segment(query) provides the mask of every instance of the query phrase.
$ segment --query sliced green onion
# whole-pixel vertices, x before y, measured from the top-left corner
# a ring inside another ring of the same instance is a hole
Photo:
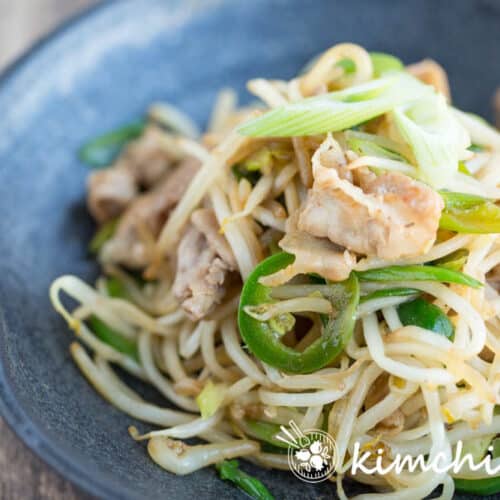
[[[358,154],[365,156],[374,156],[404,162],[409,162],[402,154],[398,152],[399,146],[398,144],[391,140],[380,136],[352,130],[345,131],[345,136],[348,147]]]
[[[418,296],[421,292],[420,290],[411,288],[400,287],[398,288],[393,288],[378,290],[375,291],[360,297],[360,304],[373,300],[382,298],[404,296]]]
[[[468,150],[474,152],[478,153],[486,151],[486,148],[483,146],[473,143],[468,148]]]
[[[117,156],[125,144],[134,139],[138,138],[143,134],[145,127],[145,122],[141,121],[123,126],[117,129],[102,135],[85,144],[79,151],[79,157],[81,161],[93,167],[104,167],[110,165]]]
[[[334,66],[336,66],[342,68],[344,72],[344,74],[351,74],[355,73],[356,69],[356,65],[354,61],[351,59],[346,58],[341,60]]]
[[[426,265],[410,265],[408,266],[394,266],[355,272],[361,281],[371,281],[382,282],[389,281],[393,282],[404,281],[436,281],[446,283],[453,283],[465,285],[474,288],[482,287],[482,283],[467,275],[461,272],[448,269],[442,267]]]
[[[446,210],[442,212],[439,224],[440,228],[462,233],[476,233],[483,234],[500,233],[500,207],[493,203],[489,202],[484,204],[467,209],[462,209]]]
[[[200,410],[202,418],[208,418],[215,414],[221,405],[227,392],[227,385],[222,383],[215,384],[209,379],[205,384],[203,389],[196,398],[196,401]]]
[[[220,475],[221,479],[230,481],[253,498],[259,500],[274,500],[273,496],[261,481],[244,472],[239,469],[239,464],[237,460],[226,460],[216,465],[216,468]]]
[[[414,325],[434,332],[444,336],[451,340],[454,338],[454,328],[451,322],[447,316],[438,306],[432,304],[421,298],[416,299],[399,305],[397,309],[399,317],[403,325]]]
[[[472,174],[469,170],[466,165],[463,161],[459,161],[458,166],[458,172],[462,173],[468,176],[472,176]]]
[[[111,277],[106,279],[106,288],[108,293],[110,297],[115,298],[121,298],[128,299],[128,294],[125,286],[122,281],[115,277]]]
[[[402,71],[404,68],[402,61],[396,57],[392,55],[380,52],[370,52],[370,57],[372,62],[373,68],[373,74],[374,78],[378,78],[386,73],[391,72]]]
[[[466,263],[469,253],[469,251],[465,249],[460,249],[446,256],[436,260],[431,263],[434,265],[449,269],[456,271],[460,271]]]
[[[451,111],[443,95],[434,94],[415,101],[409,105],[397,107],[393,112],[394,119],[400,133],[405,141],[411,148],[416,161],[420,178],[434,187],[444,187],[457,171],[459,160],[470,145],[470,139],[467,132]]]
[[[409,75],[402,73],[398,73],[342,90],[315,97],[304,99],[272,110],[240,126],[239,131],[242,135],[255,136],[280,136],[284,137],[293,136],[313,135],[319,133],[341,131],[352,127],[389,111],[397,106],[433,92],[430,88]]]
[[[247,179],[253,186],[257,183],[261,176],[261,172],[257,170],[253,171],[250,171],[244,168],[243,164],[235,164],[231,169],[233,174],[239,182],[242,178]]]
[[[269,148],[264,147],[249,156],[240,164],[242,168],[250,172],[257,171],[263,171],[272,167],[273,161],[273,155]]]
[[[117,225],[118,227],[119,218],[114,218],[104,223],[97,231],[91,240],[89,244],[89,251],[94,254],[98,253],[106,242],[113,236],[116,231]]]
[[[500,233],[500,207],[491,200],[477,195],[473,195],[465,193],[457,193],[445,191],[439,191],[445,203],[445,208],[442,213],[440,223],[440,228],[462,233]]]
[[[98,338],[118,351],[132,358],[137,361],[139,361],[137,346],[136,342],[127,338],[114,330],[96,316],[93,315],[88,318],[88,322],[91,329]]]
[[[439,193],[443,199],[445,206],[445,210],[460,209],[467,209],[482,205],[492,200],[476,195],[467,193],[453,192],[444,190],[440,190]]]
[[[279,425],[268,422],[253,420],[245,420],[243,425],[245,433],[261,441],[272,445],[279,448],[288,449],[289,446],[275,437],[280,433],[280,427]]]

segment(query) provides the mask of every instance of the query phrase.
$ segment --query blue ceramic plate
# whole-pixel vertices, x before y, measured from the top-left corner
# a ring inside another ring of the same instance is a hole
[[[245,99],[244,82],[253,76],[290,77],[314,54],[340,41],[355,41],[375,50],[393,52],[408,62],[430,55],[448,68],[455,100],[460,107],[489,116],[490,97],[500,80],[497,50],[500,44],[500,3],[495,0],[440,2],[429,0],[398,2],[387,0],[314,1],[292,0],[212,1],[134,0],[108,3],[65,27],[33,50],[6,73],[0,87],[0,410],[12,427],[31,448],[70,480],[99,497],[140,499],[159,498],[233,498],[241,493],[217,478],[213,469],[202,470],[188,477],[174,477],[150,462],[144,447],[131,441],[125,429],[132,421],[101,399],[72,365],[68,352],[71,334],[49,305],[47,290],[51,281],[62,273],[74,273],[91,281],[98,271],[85,249],[93,228],[84,206],[86,168],[75,159],[75,151],[87,138],[141,115],[151,101],[162,99],[175,102],[203,125],[217,90],[226,84],[235,87]],[[286,473],[260,471],[251,467],[246,468],[263,479],[278,498],[304,499],[331,496],[332,485],[313,486],[298,482]]]

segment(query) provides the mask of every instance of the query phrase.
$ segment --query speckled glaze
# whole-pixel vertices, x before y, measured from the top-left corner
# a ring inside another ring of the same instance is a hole
[[[131,420],[102,400],[77,371],[67,354],[72,335],[50,306],[47,292],[50,282],[60,274],[73,273],[92,281],[97,271],[85,248],[94,228],[83,206],[87,169],[75,159],[75,151],[87,138],[141,115],[151,101],[161,99],[173,102],[204,124],[217,89],[227,84],[235,87],[246,100],[244,85],[248,78],[260,76],[290,78],[313,54],[337,42],[354,40],[374,50],[393,52],[408,62],[430,55],[443,63],[449,72],[456,104],[489,117],[490,96],[500,81],[497,49],[500,45],[500,4],[497,0],[411,1],[373,0],[319,1],[290,0],[214,1],[133,0],[108,3],[71,23],[37,47],[7,72],[0,84],[0,411],[17,433],[33,450],[67,477],[98,497],[137,499],[235,498],[243,495],[217,478],[213,469],[202,470],[189,477],[176,477],[161,470],[148,459],[144,445],[134,443],[125,432]],[[263,479],[278,499],[326,498],[333,495],[332,485],[305,485],[284,472],[266,472],[247,465],[246,469]]]

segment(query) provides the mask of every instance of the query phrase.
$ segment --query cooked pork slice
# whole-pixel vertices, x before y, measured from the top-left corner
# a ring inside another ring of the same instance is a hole
[[[306,201],[299,214],[298,229],[317,237],[326,237],[332,242],[358,253],[390,260],[402,257],[418,255],[427,252],[434,243],[443,206],[442,197],[431,188],[402,174],[393,172],[383,174],[377,177],[368,171],[363,175],[358,175],[360,187],[340,177],[336,168],[326,168],[322,162],[322,155],[335,146],[334,138],[328,137],[313,157],[313,167],[314,183],[308,193]]]
[[[447,75],[442,66],[432,59],[425,59],[417,63],[407,66],[407,71],[423,82],[434,87],[439,92],[444,95],[449,103],[451,99],[450,89]]]
[[[104,246],[101,257],[106,262],[120,263],[130,268],[143,268],[148,264],[151,257],[151,250],[153,243],[167,219],[171,211],[182,197],[198,169],[200,164],[198,160],[193,158],[188,158],[182,162],[165,177],[157,187],[143,195],[138,196],[122,216],[115,234]]]
[[[261,278],[261,283],[267,286],[280,286],[299,274],[315,273],[333,281],[340,281],[347,279],[356,262],[354,256],[344,249],[333,243],[326,238],[318,238],[297,228],[298,211],[289,217],[286,224],[286,232],[283,238],[278,243],[283,250],[295,256],[294,262],[287,267],[275,273]]]
[[[316,273],[328,279],[335,281],[339,281],[347,279],[355,263],[354,257],[344,249],[325,238],[318,238],[306,232],[299,230],[296,225],[297,222],[296,217],[292,216],[287,223],[287,231],[283,239],[279,242],[279,246],[285,251],[294,255],[295,259],[293,266],[295,274],[299,274]]]
[[[193,225],[189,227],[179,244],[177,258],[177,273],[173,288],[174,294],[181,302],[183,308],[194,321],[208,315],[223,298],[226,290],[225,285],[228,273],[236,269],[236,262],[227,242],[219,233],[214,214],[211,210],[197,210],[192,217]]]
[[[353,171],[348,169],[348,161],[346,157],[345,153],[341,148],[339,144],[332,140],[330,147],[322,152],[320,160],[321,160],[321,165],[327,167],[336,169],[338,176],[342,179],[347,180],[353,183]]]
[[[88,198],[87,202],[90,213],[100,224],[120,215],[138,194],[141,187],[149,188],[155,185],[166,173],[178,158],[169,153],[162,147],[163,137],[162,132],[154,126],[150,126],[144,132],[140,138],[130,143],[114,165],[106,169],[91,174],[88,179]]]
[[[172,153],[168,152],[166,148],[162,146],[164,139],[163,132],[158,128],[154,126],[149,126],[139,138],[129,144],[119,159],[115,168],[123,168],[129,170],[139,185],[146,188],[153,186],[163,177],[177,159]]]
[[[88,191],[87,202],[88,208],[91,214],[97,222],[103,223],[120,215],[137,194],[136,184],[133,176],[127,170],[110,168],[92,173],[88,178]]]

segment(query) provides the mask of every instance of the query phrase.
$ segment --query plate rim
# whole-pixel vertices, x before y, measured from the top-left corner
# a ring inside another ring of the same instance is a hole
[[[115,498],[132,499],[133,497],[127,490],[117,485],[111,486],[104,476],[91,474],[85,468],[76,464],[71,455],[62,450],[52,443],[43,432],[26,414],[12,390],[3,360],[0,356],[0,414],[7,426],[30,452],[40,459],[61,477],[70,482],[83,492],[99,498]],[[104,11],[120,4],[117,0],[100,1],[96,4],[86,7],[67,18],[32,43],[19,55],[6,65],[0,74],[0,94],[12,78],[27,65],[52,42],[79,25],[99,16]],[[0,303],[0,331],[6,331],[5,308]],[[0,345],[0,351],[4,351],[4,347]]]
[[[72,454],[52,443],[45,433],[26,413],[19,401],[12,388],[10,379],[4,361],[5,346],[0,343],[0,414],[8,427],[23,444],[27,448],[60,476],[74,485],[84,493],[100,498],[135,500],[136,496],[118,483],[110,481],[109,477],[100,472],[96,473],[91,473],[75,459]],[[15,76],[26,67],[53,42],[75,28],[98,17],[105,11],[120,7],[121,2],[117,0],[99,0],[96,4],[89,6],[70,16],[55,27],[29,45],[21,54],[8,63],[0,73],[0,95]],[[0,335],[7,330],[7,324],[5,318],[6,307],[0,303]],[[162,0],[167,4],[173,0]]]

